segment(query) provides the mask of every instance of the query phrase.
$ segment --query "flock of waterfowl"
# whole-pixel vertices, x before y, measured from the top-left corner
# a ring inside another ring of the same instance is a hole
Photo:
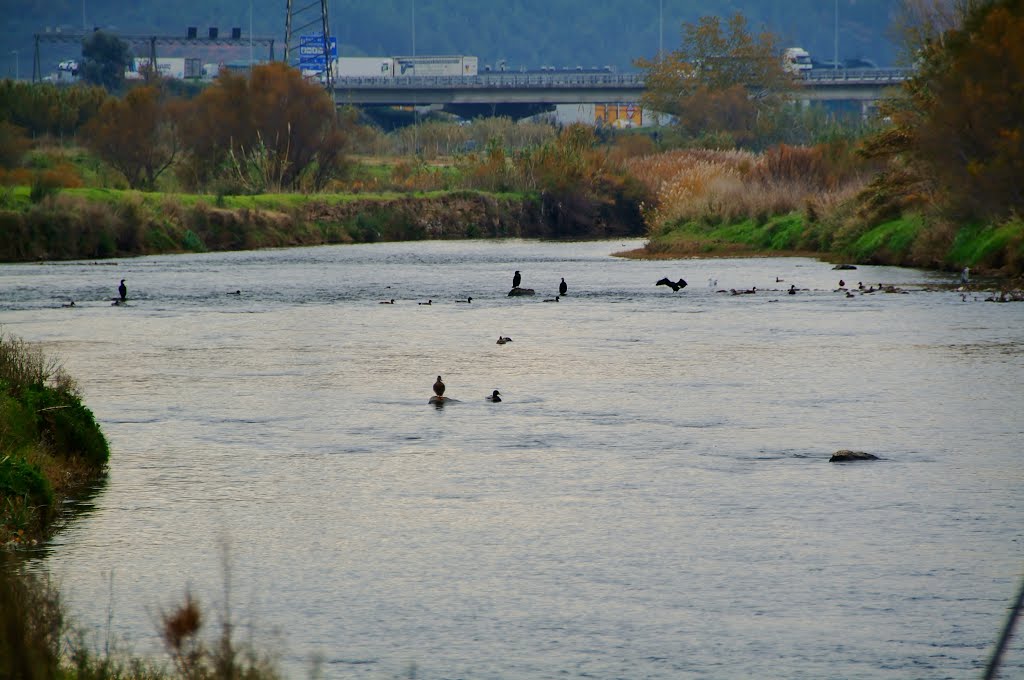
[[[841,278],[833,292],[842,293],[848,298],[855,297],[855,292],[862,295],[877,293],[905,293],[909,292],[896,286],[881,284],[865,286],[863,282],[858,282],[856,287],[848,287],[846,281]],[[1016,290],[1003,290],[997,295],[986,296],[985,301],[999,302],[1024,301],[1024,291]],[[522,273],[516,269],[513,276],[512,287],[507,296],[531,296],[535,294],[535,290],[522,287]],[[445,385],[440,374],[433,386],[434,395],[430,398],[429,403],[441,406],[453,399],[444,396]],[[674,281],[664,276],[656,282],[654,286],[665,286],[677,293],[689,284],[681,277]],[[127,304],[127,288],[125,279],[121,279],[117,289],[118,297],[111,298],[113,307]],[[961,292],[961,300],[967,301],[967,293],[970,280],[969,268],[964,268],[960,276],[960,287],[955,290]],[[719,289],[716,293],[727,293],[733,295],[754,295],[758,293],[758,287],[754,286],[748,289]],[[568,286],[563,276],[558,286],[558,295],[543,300],[543,302],[557,302],[568,293]],[[500,392],[496,389],[484,398],[491,402],[501,402]],[[785,292],[790,295],[810,290],[797,288],[794,283]],[[499,335],[496,344],[503,345],[512,341],[511,337]],[[718,281],[714,278],[708,278],[708,287],[717,289]],[[472,304],[473,298],[469,296],[465,299],[457,299],[456,303]],[[379,304],[395,305],[396,299],[380,300]],[[857,269],[852,265],[837,265],[834,269]],[[421,306],[433,306],[432,298],[424,302],[417,302]],[[61,306],[67,308],[76,307],[73,299]],[[241,291],[237,290],[227,293],[231,295],[241,295]],[[776,277],[775,283],[784,283],[783,279]],[[767,292],[779,292],[774,290]]]

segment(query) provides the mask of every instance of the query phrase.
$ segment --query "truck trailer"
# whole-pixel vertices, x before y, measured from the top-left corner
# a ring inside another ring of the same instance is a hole
[[[354,77],[392,77],[394,73],[394,59],[389,57],[343,57],[333,61],[333,72],[335,78]]]
[[[478,58],[474,56],[444,55],[440,56],[397,56],[393,58],[394,68],[394,76],[446,76],[450,77],[478,75]]]

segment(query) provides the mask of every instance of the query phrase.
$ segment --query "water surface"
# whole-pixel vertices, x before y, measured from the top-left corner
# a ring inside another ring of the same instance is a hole
[[[0,267],[0,325],[62,357],[111,441],[110,480],[32,564],[58,578],[76,619],[131,646],[136,652],[160,654],[155,620],[190,587],[216,619],[229,591],[231,612],[261,646],[279,650],[289,677],[306,677],[315,658],[331,678],[460,678],[978,678],[1024,568],[1021,445],[1024,435],[1024,304],[991,304],[936,287],[950,276],[878,266],[838,272],[825,263],[802,258],[648,262],[608,257],[637,243],[471,242],[366,245]],[[848,296],[835,290],[841,277],[851,287],[893,283],[908,292]],[[873,452],[881,462],[830,465],[828,457],[841,447]],[[426,404],[439,373],[456,402],[438,410]],[[1024,674],[1024,651],[1018,637],[1009,650],[1005,677]],[[507,298],[514,269],[536,297]],[[120,278],[128,280],[128,306],[110,306]],[[677,293],[653,283],[664,276],[691,284]],[[570,285],[567,297],[550,304],[561,276]],[[499,405],[483,400],[495,388],[505,397]],[[718,292],[758,287],[755,295]]]

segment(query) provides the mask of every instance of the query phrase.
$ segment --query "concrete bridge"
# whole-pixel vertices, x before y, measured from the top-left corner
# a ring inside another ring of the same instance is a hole
[[[439,76],[359,77],[337,78],[334,82],[335,99],[338,105],[385,106],[415,106],[440,105],[447,109],[469,115],[521,111],[523,115],[548,109],[558,104],[637,102],[644,89],[644,77],[640,74],[579,72],[566,70],[554,72],[498,72],[469,76]],[[796,97],[802,101],[856,101],[866,107],[887,96],[886,90],[898,86],[910,75],[907,69],[838,69],[806,71],[799,79],[800,88]]]

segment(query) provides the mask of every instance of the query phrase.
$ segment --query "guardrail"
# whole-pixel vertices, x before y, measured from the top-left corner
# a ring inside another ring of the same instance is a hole
[[[817,84],[840,81],[845,83],[856,82],[872,83],[883,82],[899,83],[905,80],[913,74],[912,69],[898,68],[879,68],[877,69],[816,69],[805,71],[801,74],[802,80],[808,83]]]
[[[644,74],[586,73],[565,72],[553,73],[518,73],[509,72],[483,74],[472,76],[335,77],[334,82],[336,89],[380,89],[389,90],[422,89],[515,89],[574,88],[644,89]],[[800,75],[800,80],[807,85],[816,86],[833,84],[878,83],[900,83],[912,74],[909,69],[888,68],[884,69],[826,69],[807,71]]]

